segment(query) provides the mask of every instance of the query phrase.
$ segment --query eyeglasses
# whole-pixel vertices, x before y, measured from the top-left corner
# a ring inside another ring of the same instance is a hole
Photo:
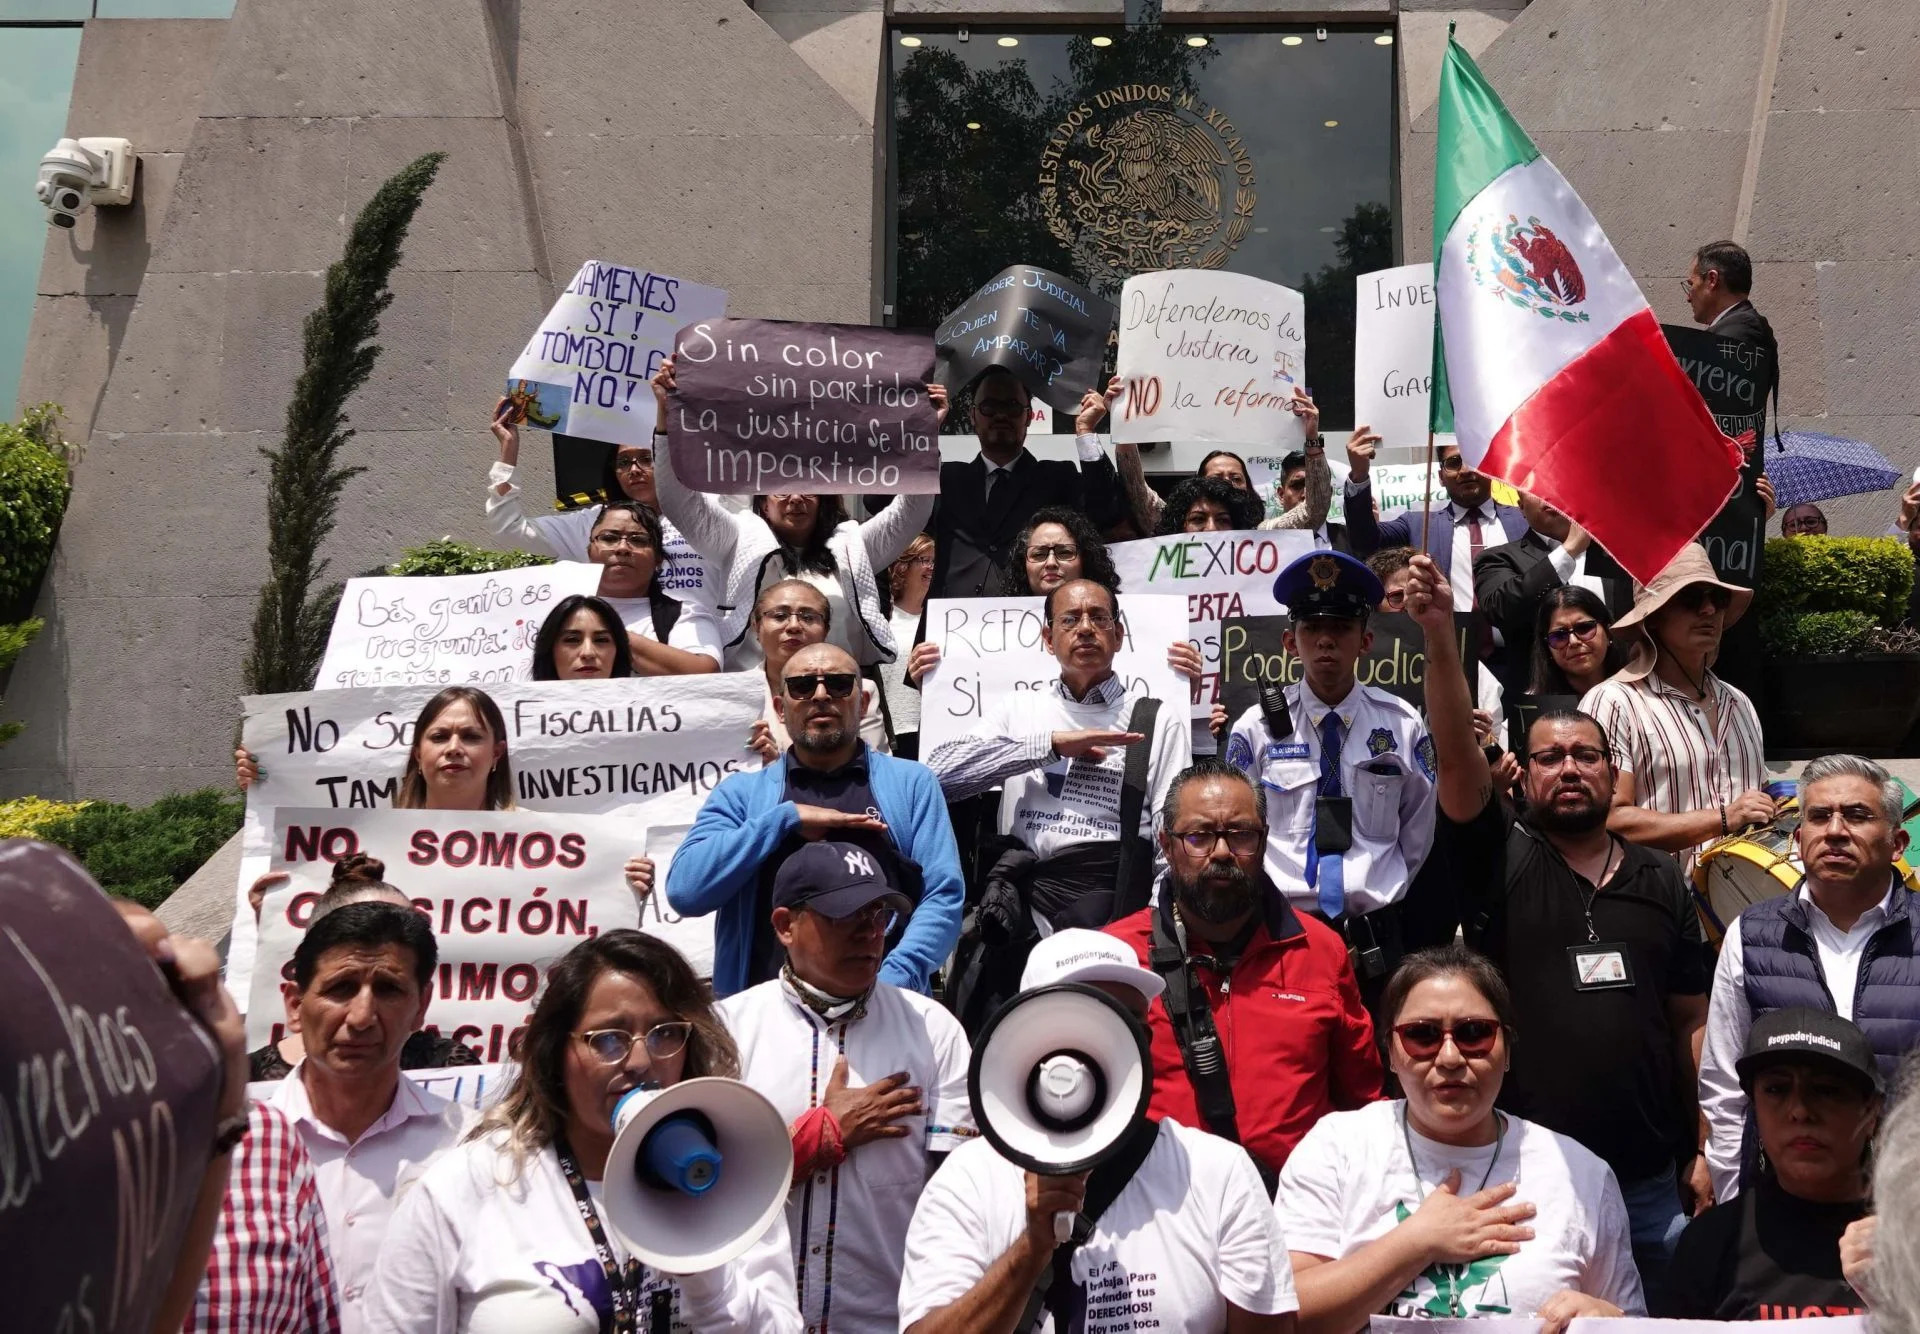
[[[1015,400],[982,399],[976,398],[973,404],[973,411],[980,416],[999,419],[1016,419],[1024,417],[1029,409],[1028,404]]]
[[[937,563],[934,555],[924,555],[906,559],[905,564],[914,568],[931,568]]]
[[[616,473],[650,470],[655,466],[651,456],[643,453],[633,453],[619,456],[614,463]]]
[[[818,611],[805,608],[772,607],[761,611],[761,619],[781,626],[792,620],[797,620],[802,626],[817,627],[826,625],[826,617]]]
[[[858,678],[856,673],[841,673],[823,672],[800,674],[784,677],[784,683],[788,696],[795,700],[805,700],[814,697],[820,686],[824,684],[830,697],[837,699],[850,698]]]
[[[1862,804],[1851,804],[1837,807],[1813,806],[1803,809],[1802,824],[1814,828],[1829,825],[1837,815],[1844,826],[1855,827],[1885,822],[1886,816],[1881,810]]]
[[[1701,583],[1688,585],[1675,595],[1673,601],[1684,610],[1697,613],[1709,604],[1717,611],[1725,611],[1730,607],[1732,599],[1731,591],[1720,586]]]
[[[1548,632],[1544,638],[1550,647],[1558,649],[1565,648],[1571,639],[1576,638],[1584,642],[1590,639],[1599,628],[1599,623],[1591,619],[1584,619]]]
[[[1407,595],[1405,587],[1397,587],[1386,591],[1382,599],[1383,604],[1389,608],[1397,610],[1404,607]]]
[[[1483,1058],[1490,1055],[1503,1027],[1498,1021],[1487,1019],[1459,1020],[1449,1026],[1433,1020],[1414,1021],[1394,1026],[1393,1031],[1399,1038],[1403,1048],[1411,1059],[1418,1061],[1432,1060],[1438,1056],[1446,1039],[1451,1038],[1458,1053],[1464,1058]]]
[[[1096,610],[1087,612],[1074,611],[1065,613],[1059,617],[1056,623],[1061,629],[1071,632],[1085,625],[1102,632],[1115,628],[1115,621],[1112,615],[1104,611]]]
[[[1439,464],[1441,472],[1457,472],[1464,469],[1464,461],[1461,455],[1456,454],[1442,457]]]
[[[1232,827],[1177,831],[1173,831],[1173,837],[1195,858],[1208,857],[1222,839],[1231,853],[1238,857],[1249,857],[1261,851],[1266,841],[1266,830],[1259,828]]]
[[[667,1060],[679,1054],[688,1043],[693,1026],[689,1021],[671,1021],[654,1026],[643,1035],[620,1029],[589,1030],[576,1034],[596,1059],[607,1065],[623,1063],[628,1060],[635,1042],[643,1042],[650,1059]]]
[[[603,530],[592,534],[592,541],[596,544],[611,549],[627,546],[635,550],[648,550],[654,546],[651,536],[643,532],[630,532],[615,530]]]
[[[1532,766],[1549,770],[1561,768],[1570,757],[1578,768],[1596,770],[1603,767],[1608,757],[1605,751],[1589,746],[1576,746],[1571,748],[1555,747],[1528,754],[1528,761]]]
[[[1080,553],[1077,546],[1066,544],[1028,546],[1025,558],[1031,563],[1042,563],[1051,558],[1064,564],[1078,559]]]
[[[799,907],[812,912],[839,927],[856,932],[863,932],[877,927],[883,934],[890,930],[896,915],[895,909],[883,901],[870,904],[845,917],[831,918],[803,903]]]

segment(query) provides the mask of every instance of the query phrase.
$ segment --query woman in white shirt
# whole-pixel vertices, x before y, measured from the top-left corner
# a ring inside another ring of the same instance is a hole
[[[737,1050],[689,965],[670,945],[640,932],[622,928],[581,943],[555,964],[519,1043],[520,1066],[504,1094],[465,1141],[436,1160],[400,1201],[364,1304],[366,1334],[596,1334],[603,1329],[658,1330],[652,1313],[665,1307],[675,1334],[784,1334],[801,1330],[784,1210],[746,1254],[717,1269],[681,1277],[656,1273],[631,1257],[603,1222],[602,1177],[612,1145],[612,1113],[622,1095],[649,1082],[665,1086],[706,1075],[738,1076]]]
[[[887,571],[891,606],[890,624],[899,653],[891,663],[881,665],[878,671],[886,713],[886,725],[896,757],[917,759],[920,693],[906,678],[908,655],[904,650],[915,641],[931,585],[935,556],[933,538],[922,532]]]
[[[1613,1174],[1597,1156],[1565,1137],[1496,1110],[1511,1032],[1508,988],[1491,963],[1457,944],[1410,955],[1389,982],[1382,1003],[1388,1060],[1406,1098],[1327,1115],[1303,1139],[1282,1170],[1275,1203],[1291,1255],[1300,1303],[1299,1334],[1355,1334],[1374,1313],[1406,1317],[1536,1316],[1546,1322],[1543,1334],[1559,1334],[1574,1317],[1645,1314],[1624,1204]]]
[[[635,501],[617,501],[601,507],[594,518],[588,544],[589,560],[603,567],[598,595],[616,610],[627,629],[634,676],[703,674],[720,671],[722,653],[717,626],[706,606],[694,599],[683,603],[665,592],[660,581],[666,557],[659,516]]]

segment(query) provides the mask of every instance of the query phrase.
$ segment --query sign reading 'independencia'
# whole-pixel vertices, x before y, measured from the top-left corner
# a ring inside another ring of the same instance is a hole
[[[667,431],[672,465],[679,480],[692,489],[720,494],[928,492],[938,490],[938,420],[926,388],[934,373],[934,344],[923,334],[860,326],[728,319],[703,321],[680,331],[675,350],[675,388],[670,398]]]

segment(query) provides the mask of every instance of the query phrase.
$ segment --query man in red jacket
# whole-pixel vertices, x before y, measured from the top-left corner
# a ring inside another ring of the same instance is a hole
[[[1231,765],[1209,759],[1198,762],[1175,779],[1163,806],[1159,836],[1169,865],[1157,904],[1107,927],[1168,982],[1166,991],[1149,1009],[1155,1083],[1149,1112],[1242,1143],[1271,1184],[1298,1140],[1328,1111],[1352,1109],[1380,1097],[1383,1069],[1345,942],[1328,926],[1293,911],[1284,893],[1267,882],[1262,864],[1267,835],[1264,796],[1249,777]]]

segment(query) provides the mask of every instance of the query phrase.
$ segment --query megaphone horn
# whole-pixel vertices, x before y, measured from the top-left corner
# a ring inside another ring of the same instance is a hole
[[[665,1089],[641,1088],[624,1095],[614,1112],[615,1139],[605,1171],[606,1222],[628,1251],[644,1264],[667,1274],[691,1274],[723,1266],[746,1251],[762,1236],[786,1201],[792,1174],[792,1148],[784,1118],[764,1096],[738,1080],[710,1077],[685,1081]]]

